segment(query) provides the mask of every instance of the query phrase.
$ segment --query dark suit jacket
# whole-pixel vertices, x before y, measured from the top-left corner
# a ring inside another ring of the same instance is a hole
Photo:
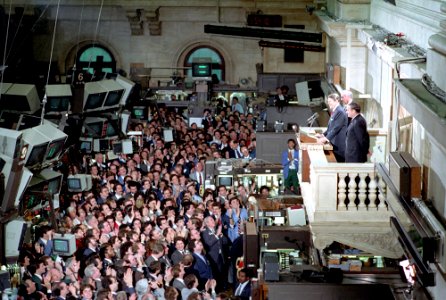
[[[199,278],[200,282],[202,281],[206,282],[208,279],[212,279],[213,277],[211,267],[209,263],[208,262],[204,262],[199,256],[194,253],[193,252],[194,262],[194,269],[196,272],[197,277]]]
[[[242,291],[240,295],[239,296],[241,300],[248,300],[250,298],[251,294],[251,282],[249,281],[248,283]],[[237,286],[238,287],[240,284],[237,285]]]
[[[210,229],[205,227],[205,231],[204,229],[201,234],[203,243],[206,250],[207,255],[216,266],[218,270],[222,270],[224,262],[223,256],[222,253],[222,239],[217,237],[215,234],[211,233]]]
[[[356,162],[363,163],[367,161],[367,153],[368,155],[370,141],[369,140],[369,135],[367,131],[367,125],[366,121],[363,116],[359,114],[351,120],[350,124],[348,127],[346,139],[346,145],[345,156],[346,162]]]
[[[339,157],[343,159],[345,154],[345,146],[346,134],[348,123],[348,119],[345,111],[342,106],[338,105],[336,109],[333,111],[329,121],[327,129],[324,135],[330,142],[333,146],[333,150],[335,154]]]

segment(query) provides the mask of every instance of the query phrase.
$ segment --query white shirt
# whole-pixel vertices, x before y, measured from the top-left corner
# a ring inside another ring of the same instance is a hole
[[[248,284],[249,280],[246,280],[244,283],[240,284],[239,285],[236,290],[234,295],[236,296],[240,296],[240,295],[246,286]]]

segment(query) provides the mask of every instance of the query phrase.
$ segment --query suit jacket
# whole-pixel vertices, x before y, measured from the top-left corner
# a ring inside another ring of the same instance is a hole
[[[224,262],[224,261],[222,253],[222,239],[218,238],[214,233],[212,233],[210,229],[206,227],[202,232],[201,234],[203,243],[205,247],[207,255],[218,268],[220,270],[222,270]]]
[[[370,140],[369,139],[369,135],[367,131],[367,125],[366,121],[362,115],[358,114],[357,116],[352,119],[348,128],[346,138],[346,145],[345,156],[346,162],[356,162],[363,163],[367,161],[367,156],[369,149]]]
[[[230,148],[226,151],[229,153],[229,158],[242,158],[243,156],[239,150],[240,149],[237,149],[235,150],[229,147]]]
[[[298,171],[299,161],[299,151],[294,149],[293,152],[293,161],[288,161],[288,151],[290,150],[286,149],[288,150],[283,151],[281,161],[283,168],[284,179],[286,179],[288,176],[290,165],[293,164],[296,170],[297,171]]]
[[[334,111],[333,111],[329,121],[327,129],[324,135],[330,142],[333,146],[334,153],[343,158],[345,154],[345,146],[346,134],[348,123],[348,119],[346,113],[342,107],[342,106],[338,105]]]
[[[184,282],[179,281],[177,278],[175,278],[172,283],[172,287],[176,288],[181,294],[182,289],[186,287],[184,283]]]
[[[173,264],[174,265],[178,264],[182,259],[184,255],[179,252],[181,251],[176,250],[172,253],[171,258],[171,260]]]
[[[240,297],[241,300],[248,300],[250,298],[251,294],[251,282],[249,281],[242,291],[238,297]],[[237,289],[240,284],[240,282],[237,286]]]
[[[209,279],[213,278],[211,267],[208,261],[204,262],[197,254],[193,253],[194,261],[194,269],[196,272],[197,277],[199,278],[200,282],[205,282]]]

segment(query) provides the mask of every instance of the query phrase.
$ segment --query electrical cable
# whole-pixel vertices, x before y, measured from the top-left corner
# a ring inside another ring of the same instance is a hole
[[[76,48],[74,65],[73,66],[72,81],[73,83],[77,66],[76,66],[78,58],[79,50],[80,36],[82,23],[83,17],[84,12],[85,0],[83,0],[82,6],[79,23],[78,29],[77,40]]]
[[[54,23],[54,28],[53,33],[51,46],[50,57],[48,65],[48,69],[45,87],[46,88],[49,82],[49,78],[50,74],[52,60],[54,49],[55,37],[57,28],[57,24],[59,12],[60,4],[60,0],[58,0],[56,15]],[[46,91],[42,102],[41,122],[42,125],[44,121],[45,110],[45,106],[47,102],[47,98]]]
[[[6,32],[5,43],[4,47],[3,60],[2,65],[5,66],[6,62],[6,53],[8,41],[9,33],[10,20],[11,16],[12,4],[12,0],[10,0],[9,11],[7,27]],[[4,77],[2,73],[0,84],[0,99],[1,101],[3,86],[3,79]]]
[[[104,1],[105,0],[102,0],[99,12],[98,17],[96,24],[96,26],[94,38],[92,48],[94,48],[96,44],[97,40],[98,31],[99,27],[99,23],[101,18]],[[90,56],[90,57],[87,70],[89,70],[92,60],[92,56]],[[93,76],[94,78],[94,73]]]

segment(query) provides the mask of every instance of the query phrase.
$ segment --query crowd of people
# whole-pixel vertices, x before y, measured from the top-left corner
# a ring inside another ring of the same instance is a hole
[[[204,188],[204,167],[207,160],[226,158],[252,159],[255,155],[255,121],[252,114],[241,114],[238,109],[227,108],[219,111],[217,115],[212,115],[206,109],[202,124],[188,125],[181,114],[161,108],[150,122],[138,122],[130,124],[130,130],[143,132],[143,139],[134,143],[134,154],[121,154],[111,160],[102,153],[87,154],[79,152],[79,159],[62,159],[65,163],[60,169],[66,177],[72,174],[83,173],[92,175],[93,189],[77,193],[68,193],[65,186],[62,188],[60,208],[55,212],[60,232],[70,233],[75,236],[77,250],[72,257],[55,256],[52,238],[55,232],[51,224],[36,227],[34,244],[24,247],[19,258],[20,268],[19,296],[26,300],[43,299],[67,300],[72,299],[92,300],[137,299],[229,299],[248,299],[250,295],[250,279],[253,275],[250,269],[242,268],[237,261],[243,254],[242,239],[244,222],[248,221],[247,195],[253,191],[241,185],[235,191],[232,187],[218,186],[214,189]],[[174,141],[167,142],[163,139],[162,128],[166,124],[175,129]]]

